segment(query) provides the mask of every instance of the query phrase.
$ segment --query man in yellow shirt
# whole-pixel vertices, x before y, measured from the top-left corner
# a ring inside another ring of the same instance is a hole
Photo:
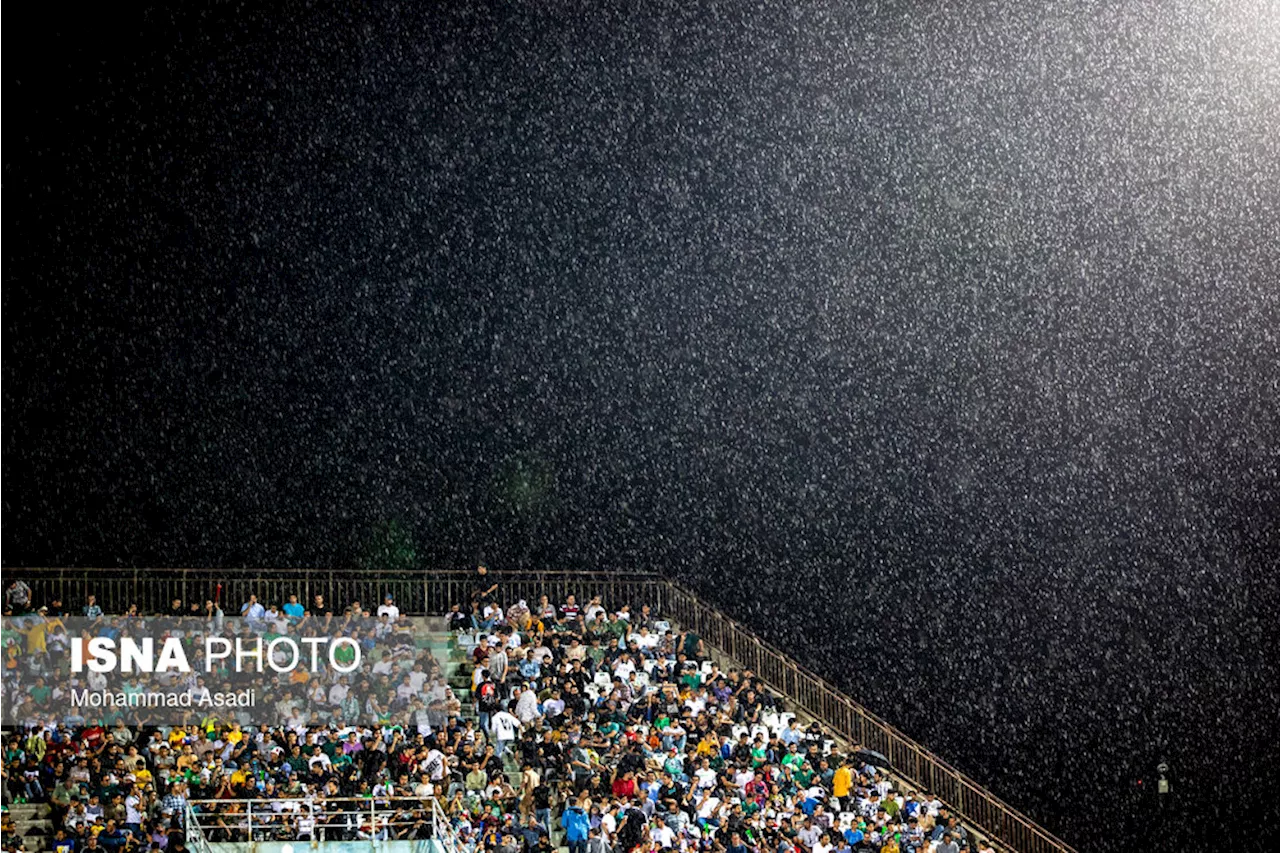
[[[47,634],[51,626],[51,622],[46,616],[48,608],[42,607],[26,632],[26,647],[28,655],[35,656],[44,656],[47,652]]]
[[[848,758],[842,760],[832,779],[832,795],[843,803],[851,791],[853,780],[852,770]]]

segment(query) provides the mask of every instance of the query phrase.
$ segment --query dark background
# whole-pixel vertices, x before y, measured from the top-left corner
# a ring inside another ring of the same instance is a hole
[[[1272,3],[992,3],[938,4],[553,3],[284,5],[269,13],[223,4],[73,15],[50,4],[10,28],[4,56],[4,565],[373,566],[389,554],[425,566],[659,568],[685,580],[1081,849],[1263,849],[1277,825],[1277,563],[1280,559],[1280,16]],[[1150,791],[1161,755],[1172,763],[1177,793],[1163,817]]]

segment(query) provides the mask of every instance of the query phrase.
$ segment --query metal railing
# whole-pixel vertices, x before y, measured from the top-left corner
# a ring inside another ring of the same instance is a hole
[[[889,757],[893,772],[922,791],[931,792],[962,816],[964,821],[1006,846],[1027,853],[1074,853],[1074,849],[838,690],[726,616],[702,603],[694,594],[676,582],[665,582],[665,591],[658,604],[663,615],[698,634],[706,644],[725,653],[841,737]]]
[[[461,849],[450,822],[434,797],[336,797],[324,798],[309,796],[296,798],[191,800],[188,806],[186,828],[197,849],[207,851],[214,842],[244,843],[271,840],[282,841],[309,840],[319,842],[338,840],[395,840],[402,831],[410,831],[419,841],[422,833],[412,831],[430,827],[429,837],[439,840],[445,851],[456,853]]]
[[[412,615],[444,615],[452,604],[465,604],[480,582],[474,570],[421,571],[392,576],[377,570],[345,569],[166,569],[37,568],[8,570],[32,587],[32,601],[46,604],[59,599],[72,613],[79,613],[90,593],[108,614],[124,613],[133,605],[143,614],[166,613],[176,598],[187,608],[217,598],[227,615],[235,615],[251,593],[265,604],[283,604],[294,594],[303,606],[310,608],[316,595],[323,595],[326,605],[340,612],[343,607],[359,601],[365,610],[375,610],[389,592],[402,612]],[[572,593],[583,605],[595,594],[608,601],[635,603],[650,600],[664,581],[655,573],[617,573],[546,570],[515,573],[490,573],[491,582],[499,582],[504,604],[525,598],[532,607],[544,593],[552,602],[561,602]]]
[[[187,843],[195,853],[211,853],[212,849],[202,830],[190,801],[185,804],[183,827],[185,831]]]
[[[546,570],[491,574],[488,582],[498,582],[503,603],[524,599],[533,606],[542,594],[559,603],[572,593],[583,605],[596,594],[607,604],[651,605],[655,613],[699,634],[705,642],[754,672],[774,690],[817,719],[842,738],[888,756],[895,773],[922,791],[930,791],[954,809],[966,822],[1003,845],[1025,853],[1075,853],[1072,848],[953,767],[742,626],[707,605],[684,586],[653,573],[623,573]],[[188,569],[14,569],[9,574],[22,577],[32,588],[32,601],[46,603],[59,598],[68,609],[78,610],[89,592],[107,612],[121,612],[132,604],[145,612],[166,611],[174,598],[202,603],[218,594],[227,613],[235,613],[251,592],[266,603],[282,603],[292,593],[306,606],[320,593],[335,610],[357,601],[372,610],[389,591],[402,611],[412,615],[442,615],[454,604],[465,604],[480,582],[474,570],[425,571],[392,577],[377,571],[273,569],[198,570]]]

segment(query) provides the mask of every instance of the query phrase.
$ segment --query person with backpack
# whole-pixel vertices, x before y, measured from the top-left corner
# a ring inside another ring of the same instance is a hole
[[[482,731],[489,732],[492,717],[499,709],[499,703],[497,687],[487,670],[483,672],[483,679],[478,686],[476,692],[477,697],[476,704],[476,710],[479,717],[479,725]]]
[[[644,842],[646,835],[647,822],[644,812],[639,808],[633,806],[627,808],[617,832],[617,853],[629,853]]]

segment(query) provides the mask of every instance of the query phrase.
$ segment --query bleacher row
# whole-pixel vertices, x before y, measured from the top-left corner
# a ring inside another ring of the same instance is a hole
[[[856,799],[859,810],[845,808],[833,814],[824,814],[820,802],[790,803],[791,818],[811,820],[816,809],[819,825],[830,817],[831,843],[806,843],[799,832],[790,833],[785,830],[774,849],[784,853],[825,853],[842,850],[841,840],[852,850],[936,850],[995,849],[973,836],[936,800],[917,800],[910,805],[924,808],[924,819],[910,822],[920,830],[913,836],[904,823],[898,832],[879,832],[866,821],[875,814],[872,797]],[[754,723],[727,723],[724,733],[729,743],[777,742],[789,736],[795,741],[797,716],[794,712],[773,708],[763,711]],[[721,672],[713,654],[687,663],[682,673],[666,672],[660,660],[646,657],[631,682],[645,688],[694,672],[704,684],[723,677],[738,678],[740,671]],[[456,631],[456,641],[464,661],[455,671],[455,686],[465,692],[470,680],[466,666],[473,662],[479,633],[473,628]],[[614,696],[617,680],[609,671],[597,669],[583,689],[591,703],[598,704]],[[697,647],[664,620],[652,620],[651,625],[662,640],[667,656],[674,655],[677,649]],[[820,734],[816,754],[851,769],[855,760],[852,754],[839,756],[835,739]],[[701,844],[716,849],[729,847],[717,821],[701,821],[707,832]],[[870,782],[878,775],[882,789],[899,788],[898,782],[889,783],[887,770],[863,762],[861,781]],[[829,790],[812,792],[820,799],[829,795],[834,773],[826,779]],[[642,723],[634,727],[642,739],[651,728]],[[783,826],[786,816],[771,812],[777,820],[771,825]],[[754,841],[746,846],[749,850],[762,851],[763,845]],[[849,796],[856,794],[851,783],[844,805],[854,805]],[[820,728],[815,722],[806,728],[809,736]],[[769,693],[760,682],[753,683],[763,693]],[[680,843],[681,850],[700,846]],[[736,798],[726,797],[722,801],[728,806]],[[592,816],[590,826],[594,829],[597,821]],[[675,640],[671,646],[665,644],[668,638]],[[607,797],[604,802],[616,804]]]

